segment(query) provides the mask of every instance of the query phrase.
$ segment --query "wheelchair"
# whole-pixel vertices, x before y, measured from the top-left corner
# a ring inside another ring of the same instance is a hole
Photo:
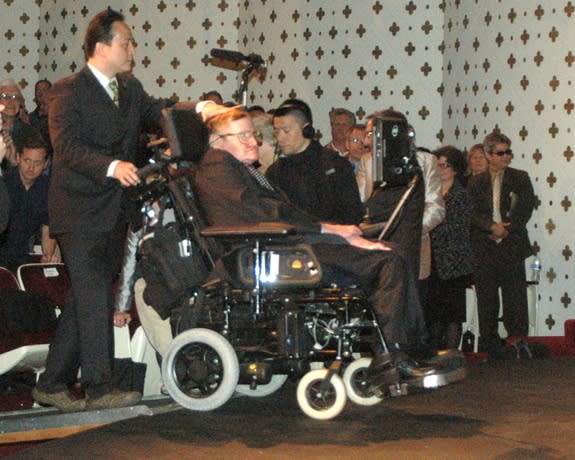
[[[193,182],[193,161],[190,171],[176,178],[167,170],[170,162],[166,160],[140,173],[144,183],[133,198],[144,218],[144,236],[140,258],[154,270],[178,297],[178,305],[170,311],[174,338],[162,362],[162,376],[167,393],[180,405],[193,411],[210,411],[222,406],[236,393],[254,397],[267,396],[280,389],[289,378],[297,381],[297,401],[301,410],[311,418],[322,420],[332,419],[341,413],[348,399],[357,404],[367,406],[377,404],[386,397],[406,395],[411,387],[434,389],[465,378],[465,367],[458,356],[457,364],[428,376],[391,385],[382,393],[374,394],[370,389],[367,370],[371,362],[371,350],[374,342],[386,350],[385,339],[361,288],[346,279],[340,284],[324,285],[322,268],[309,245],[299,242],[292,226],[275,222],[235,227],[208,227],[204,225],[201,209],[195,198]],[[145,250],[146,242],[158,237],[160,226],[171,229],[173,253],[164,248],[152,258]],[[174,223],[164,225],[163,218],[165,209],[173,209]],[[193,114],[186,114],[186,125],[195,124],[201,135],[205,135]],[[183,148],[173,130],[170,145]],[[185,259],[189,262],[189,268],[180,268],[179,262]],[[183,156],[177,153],[176,162]]]

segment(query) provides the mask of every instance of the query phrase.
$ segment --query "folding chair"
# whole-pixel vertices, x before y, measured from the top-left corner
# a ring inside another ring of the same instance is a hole
[[[71,286],[69,275],[65,264],[61,263],[30,263],[19,266],[17,270],[17,277],[22,289],[27,291],[45,295],[55,303],[61,309],[65,304],[67,294]]]
[[[30,371],[34,372],[37,380],[39,376],[44,370],[45,363],[49,347],[46,342],[41,344],[28,344],[20,346],[4,352],[0,353],[0,376],[12,372],[26,372]],[[3,267],[0,267],[0,290],[6,289],[19,290],[23,289],[17,278],[11,271]]]
[[[10,289],[21,290],[21,287],[15,275],[8,269],[4,267],[0,267],[0,290],[5,289]]]

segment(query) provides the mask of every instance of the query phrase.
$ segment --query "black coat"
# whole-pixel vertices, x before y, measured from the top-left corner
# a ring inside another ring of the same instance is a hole
[[[535,201],[534,191],[527,172],[509,167],[506,167],[501,185],[500,210],[503,221],[510,223],[508,228],[509,234],[500,244],[502,248],[507,249],[506,253],[512,253],[523,259],[531,255],[532,251],[526,226],[533,212]],[[476,257],[481,260],[486,248],[494,243],[489,239],[492,222],[493,207],[492,186],[490,172],[488,171],[481,174],[473,176],[469,179],[467,190],[471,199],[473,208],[472,219],[471,237]]]
[[[322,222],[329,222],[341,224],[358,224],[362,220],[364,213],[364,208],[360,198],[357,184],[351,163],[331,150],[323,147],[316,141],[312,141],[307,149],[300,153],[287,155],[280,158],[267,169],[266,176],[273,185],[278,187],[286,194],[290,201]]]

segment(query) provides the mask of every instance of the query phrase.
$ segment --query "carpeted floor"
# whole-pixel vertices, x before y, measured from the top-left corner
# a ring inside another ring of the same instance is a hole
[[[123,459],[150,458],[159,459],[186,458],[281,459],[285,458],[416,459],[486,458],[507,459],[544,459],[575,458],[575,357],[552,357],[544,359],[492,361],[470,364],[468,378],[463,382],[433,391],[418,391],[404,397],[389,399],[374,407],[362,407],[349,403],[339,417],[330,421],[312,420],[301,413],[296,401],[294,383],[288,382],[279,392],[264,398],[234,398],[217,411],[201,413],[184,410],[126,420],[65,438],[35,445],[13,454],[10,459],[78,459],[82,458]]]

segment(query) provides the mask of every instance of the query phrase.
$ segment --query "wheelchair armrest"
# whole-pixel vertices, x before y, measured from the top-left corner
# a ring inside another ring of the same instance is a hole
[[[367,224],[363,223],[359,224],[359,227],[362,232],[364,237],[369,239],[372,238],[377,238],[385,226],[387,222],[376,222],[378,223]]]
[[[225,238],[239,238],[252,240],[285,237],[296,234],[295,227],[288,224],[276,222],[262,222],[257,224],[234,226],[213,226],[205,228],[201,232],[202,236],[208,237]]]

